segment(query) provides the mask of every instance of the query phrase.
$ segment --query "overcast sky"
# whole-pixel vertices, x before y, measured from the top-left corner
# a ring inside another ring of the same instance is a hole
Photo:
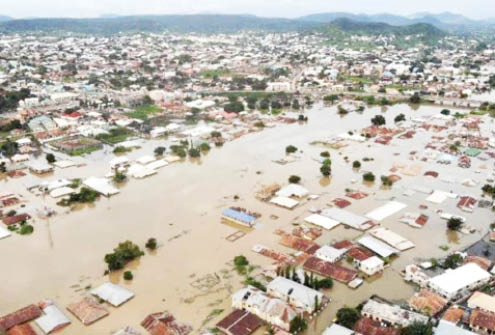
[[[0,0],[0,14],[13,16],[17,18],[26,17],[94,17],[104,14],[134,15],[139,14],[168,14],[217,13],[233,14],[234,13],[253,14],[261,16],[282,17],[295,17],[311,13],[324,12],[345,11],[355,13],[389,13],[406,15],[426,11],[436,13],[447,11],[458,13],[474,18],[482,18],[495,17],[495,0]]]

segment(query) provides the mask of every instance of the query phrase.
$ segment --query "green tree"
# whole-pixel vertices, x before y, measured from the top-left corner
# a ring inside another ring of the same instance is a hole
[[[410,325],[409,326],[402,329],[400,334],[403,335],[433,335],[433,327],[431,323],[427,323],[415,322]]]
[[[456,253],[456,254],[449,255],[445,260],[443,264],[443,267],[446,268],[454,269],[458,267],[462,264],[463,260],[461,255]]]
[[[455,217],[451,217],[447,222],[447,227],[449,230],[453,230],[455,231],[459,229],[463,224],[463,222],[461,218]]]
[[[361,165],[360,161],[356,160],[355,162],[354,160],[352,167],[353,165],[353,168],[357,169],[361,167]]]
[[[55,154],[49,153],[47,154],[46,155],[46,159],[48,163],[54,163],[56,160],[55,156],[53,155]]]
[[[376,115],[371,119],[371,123],[376,126],[386,125],[386,119],[381,115]]]
[[[145,245],[145,247],[151,250],[155,250],[157,247],[157,242],[156,238],[149,238]]]
[[[299,149],[296,149],[298,148],[292,145],[290,145],[286,147],[285,151],[287,154],[292,153],[298,152],[296,151]]]
[[[125,271],[123,274],[124,281],[125,280],[131,280],[133,279],[133,275],[131,271]]]
[[[298,315],[292,319],[290,323],[290,333],[295,334],[302,332],[303,332],[307,329],[308,325],[307,326],[307,321],[302,315]]]
[[[295,175],[291,175],[288,180],[289,180],[289,183],[296,184],[300,182],[301,178],[299,176]]]
[[[363,180],[369,182],[374,182],[375,180],[375,176],[372,172],[368,172],[364,174],[363,175]]]
[[[162,146],[160,146],[154,149],[154,154],[157,156],[161,156],[166,152],[166,148]]]
[[[360,318],[361,317],[360,313],[357,309],[353,308],[346,307],[339,309],[337,312],[337,323],[340,325],[349,329],[353,329],[355,324]]]
[[[201,155],[199,150],[195,148],[190,148],[192,149],[189,149],[188,153],[190,157],[195,158],[200,157],[200,155]]]
[[[420,94],[416,92],[415,94],[410,97],[409,101],[413,104],[417,104],[421,103],[422,100]]]
[[[398,115],[394,118],[394,122],[397,123],[403,121],[407,120],[406,119],[405,115],[402,113]]]

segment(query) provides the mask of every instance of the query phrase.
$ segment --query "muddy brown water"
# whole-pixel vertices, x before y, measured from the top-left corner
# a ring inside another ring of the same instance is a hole
[[[243,253],[254,265],[265,266],[271,264],[271,260],[250,251],[253,245],[259,243],[287,253],[294,252],[278,244],[278,236],[272,233],[276,228],[291,229],[293,221],[302,222],[311,207],[323,207],[336,197],[344,196],[346,188],[361,189],[371,195],[363,200],[354,200],[348,209],[358,214],[364,214],[393,198],[409,205],[406,209],[384,220],[382,224],[414,242],[417,247],[401,254],[379,279],[367,281],[356,291],[338,283],[326,293],[333,301],[310,326],[310,334],[320,334],[331,322],[337,309],[345,305],[354,306],[374,293],[393,301],[404,301],[413,294],[414,288],[403,281],[400,272],[410,262],[442,256],[473,243],[486,233],[494,214],[485,209],[477,209],[471,214],[456,209],[456,200],[449,199],[440,205],[427,203],[425,194],[417,193],[410,197],[402,196],[403,190],[418,184],[436,189],[479,195],[479,186],[469,188],[457,183],[444,183],[440,177],[452,176],[458,179],[471,178],[483,182],[492,170],[475,171],[483,162],[473,158],[473,169],[409,160],[408,153],[413,150],[421,151],[434,132],[418,132],[412,140],[395,139],[387,146],[372,142],[354,143],[338,151],[311,144],[350,130],[357,130],[370,124],[371,117],[382,112],[381,108],[368,109],[362,114],[337,115],[335,108],[318,106],[307,112],[310,121],[304,124],[278,125],[225,144],[222,148],[215,148],[198,163],[186,162],[176,163],[161,169],[155,176],[142,180],[131,180],[122,188],[121,193],[109,199],[101,198],[95,205],[69,212],[58,206],[58,215],[47,220],[36,219],[34,235],[28,236],[15,235],[0,241],[0,253],[3,284],[0,289],[0,316],[45,298],[51,298],[62,308],[86,295],[88,287],[95,287],[107,280],[126,286],[136,294],[132,300],[118,308],[109,307],[110,315],[90,326],[84,326],[66,311],[73,323],[61,333],[80,334],[106,334],[128,324],[137,328],[147,314],[165,310],[172,312],[179,321],[192,325],[196,330],[211,327],[230,311],[230,294],[243,286],[242,278],[232,270],[231,259]],[[262,187],[277,182],[283,184],[293,174],[302,176],[301,183],[313,193],[322,195],[317,201],[304,201],[292,211],[255,200],[254,193]],[[150,236],[159,240],[159,249],[128,265],[135,278],[131,281],[122,280],[122,271],[104,277],[105,264],[102,258],[121,241],[130,240],[142,246]],[[260,226],[234,242],[227,241],[226,237],[236,232],[235,227],[220,223],[220,211],[230,205],[243,207],[262,214]],[[101,176],[108,172],[112,153],[107,151],[74,160],[88,163],[86,167],[56,170],[55,177],[76,177]],[[420,165],[423,171],[417,176],[405,176],[390,189],[380,189],[379,175],[387,174],[395,162]],[[447,235],[444,222],[436,212],[437,208],[464,216],[478,231],[471,235]],[[53,199],[36,197],[25,190],[25,186],[39,178],[29,175],[23,178],[1,182],[2,189],[23,194],[28,202],[55,206]],[[390,126],[397,114],[404,113],[409,117],[429,116],[440,112],[441,108],[425,106],[413,111],[406,104],[389,107],[385,115]],[[363,234],[357,231],[338,227],[324,233],[316,242],[323,244],[342,239],[355,239]],[[431,218],[423,229],[415,229],[397,221],[405,211],[425,213]],[[320,151],[331,151],[333,176],[322,179],[317,161]],[[295,162],[283,165],[272,162],[285,157],[285,148],[289,143],[301,149]],[[127,155],[132,158],[152,153],[158,142],[153,142]],[[198,289],[195,280],[212,277],[219,278],[209,289]],[[362,171],[373,171],[378,181],[371,185],[362,185]],[[352,168],[352,161],[373,156],[373,161],[362,163],[361,172]],[[440,172],[439,178],[433,179],[422,175],[428,169]],[[203,323],[214,309],[224,309],[223,313]],[[493,125],[486,119],[482,130],[487,133]],[[449,251],[440,250],[441,245],[449,245]],[[428,210],[419,210],[421,204],[427,204]]]

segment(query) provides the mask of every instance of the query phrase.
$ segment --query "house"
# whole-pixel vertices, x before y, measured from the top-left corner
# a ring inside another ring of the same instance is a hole
[[[435,293],[425,289],[423,289],[410,298],[408,302],[410,307],[425,314],[430,315],[435,315],[441,311],[447,304],[447,300]]]
[[[337,249],[333,247],[326,245],[318,249],[313,255],[325,261],[332,262],[330,263],[335,263],[342,259],[346,253],[347,249]]]
[[[400,306],[378,301],[370,298],[362,308],[362,315],[373,320],[381,322],[386,322],[391,325],[401,327],[406,327],[413,323],[417,322],[424,323],[428,322],[428,318],[424,315],[403,309]]]
[[[24,323],[28,322],[41,316],[42,312],[40,308],[36,305],[30,305],[0,318],[0,329],[7,330],[17,325],[20,325]]]
[[[495,313],[495,297],[489,295],[485,293],[477,291],[477,292],[472,293],[474,294],[469,298],[467,302],[467,306],[471,309],[479,309],[488,312]]]
[[[109,282],[107,282],[92,290],[91,289],[91,294],[95,295],[100,299],[109,303],[115,307],[117,307],[121,305],[129,300],[134,297],[134,293],[123,287]]]
[[[290,198],[291,197],[301,198],[306,196],[309,192],[307,189],[300,185],[296,184],[290,184],[283,187],[278,191],[274,194],[277,196]]]
[[[305,270],[312,272],[324,277],[329,278],[348,284],[357,277],[358,273],[357,271],[332,263],[323,260],[319,258],[314,256],[310,256],[305,262],[303,266]]]
[[[448,270],[442,274],[428,280],[428,286],[437,293],[450,300],[466,295],[471,291],[487,283],[491,280],[491,275],[474,263],[468,263],[452,270]]]
[[[384,264],[385,264],[383,260],[376,256],[372,256],[372,257],[366,259],[360,262],[359,270],[366,274],[368,276],[372,276],[383,271],[384,269]]]
[[[470,331],[463,328],[461,328],[457,326],[453,323],[445,320],[440,320],[440,321],[437,327],[434,332],[434,335],[478,335],[475,333]]]
[[[94,298],[90,297],[86,297],[81,300],[77,302],[69,304],[66,309],[71,312],[75,316],[85,325],[89,325],[95,322],[108,315],[109,313],[106,308],[99,304]]]
[[[474,309],[476,310],[472,310],[469,319],[469,324],[472,330],[479,332],[487,333],[492,334],[495,332],[495,314],[490,312],[483,311],[478,309]]]
[[[183,324],[178,323],[173,315],[166,311],[162,312],[154,313],[149,315],[141,322],[141,326],[147,330],[150,335],[185,335],[189,334],[193,330],[190,326]]]
[[[240,310],[236,309],[219,322],[215,326],[224,333],[228,335],[249,335],[258,329],[263,323],[261,319],[255,315],[249,312],[244,310]]]
[[[39,162],[33,162],[27,165],[30,171],[30,172],[38,174],[45,174],[53,172],[54,169],[53,166],[47,163],[41,162],[37,161]]]
[[[238,291],[232,295],[232,307],[239,309],[245,310],[257,316],[267,322],[284,330],[289,331],[291,321],[298,315],[302,314],[303,310],[299,309],[285,301],[281,299],[271,297],[262,291],[250,286],[249,286]]]
[[[327,300],[323,294],[315,290],[293,281],[279,276],[272,280],[267,287],[267,293],[272,296],[279,298],[305,310],[309,313],[313,312],[324,304]]]
[[[222,221],[241,225],[249,227],[253,227],[254,224],[257,219],[257,217],[239,209],[232,208],[228,208],[222,211]]]
[[[49,334],[57,331],[61,329],[70,324],[70,321],[64,313],[54,305],[52,301],[47,300],[40,303],[41,308],[42,306],[43,315],[35,321],[38,326],[42,329],[44,333]]]
[[[323,335],[362,335],[354,331],[344,327],[338,324],[335,323],[333,324],[327,328],[325,330],[322,334]]]

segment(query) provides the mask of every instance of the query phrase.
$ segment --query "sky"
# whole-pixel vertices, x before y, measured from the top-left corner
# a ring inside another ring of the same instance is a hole
[[[16,18],[33,17],[95,17],[105,14],[130,15],[145,14],[182,14],[205,13],[240,14],[252,14],[267,17],[295,17],[313,13],[345,11],[358,14],[363,13],[367,14],[386,13],[405,15],[421,12],[439,13],[447,11],[461,14],[476,19],[490,18],[495,17],[495,0],[348,0],[344,1],[340,0],[0,0],[0,14],[12,16]]]

